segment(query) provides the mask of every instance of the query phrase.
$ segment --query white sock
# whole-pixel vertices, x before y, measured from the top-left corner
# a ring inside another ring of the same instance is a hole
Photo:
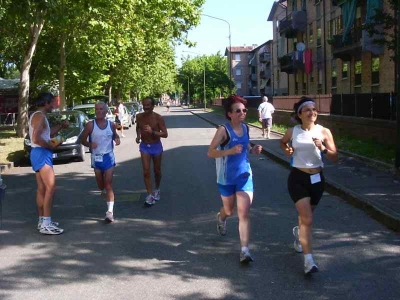
[[[311,263],[315,262],[313,260],[312,254],[310,252],[309,254],[305,254],[304,257],[304,261],[305,263],[309,262]]]
[[[43,217],[41,216],[39,216],[38,223],[42,223],[43,221]]]
[[[113,212],[114,202],[115,201],[111,202],[107,202],[108,211],[111,212]]]
[[[241,249],[242,252],[247,253],[249,252],[249,250],[247,246],[242,246]]]
[[[42,217],[43,219],[42,226],[46,226],[50,225],[51,221],[51,217]]]

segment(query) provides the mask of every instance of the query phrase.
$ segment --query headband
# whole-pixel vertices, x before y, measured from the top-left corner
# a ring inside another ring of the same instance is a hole
[[[304,103],[300,104],[297,110],[297,115],[303,107],[307,105],[312,104],[315,106],[315,102],[310,100],[311,101],[302,102]]]

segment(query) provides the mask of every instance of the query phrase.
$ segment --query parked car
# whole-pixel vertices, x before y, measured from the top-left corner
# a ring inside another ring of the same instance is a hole
[[[63,111],[57,112],[48,113],[47,116],[50,126],[54,126],[53,125],[64,120],[68,120],[70,127],[62,129],[59,133],[65,140],[61,145],[54,150],[53,155],[53,160],[59,160],[76,158],[80,161],[85,161],[85,153],[89,151],[88,148],[81,144],[81,136],[84,129],[85,125],[89,120],[87,116],[83,112],[77,111]],[[29,134],[24,138],[24,147],[25,155],[28,159],[31,149],[31,140]]]
[[[121,119],[121,124],[124,128],[128,128],[132,126],[132,122],[130,114],[124,102],[124,116],[122,121]],[[117,110],[117,107],[110,107],[110,109],[114,112],[114,116]]]
[[[77,111],[81,111],[84,113],[88,116],[89,120],[94,120],[95,118],[95,104],[93,103],[89,104],[85,104],[74,106],[72,110],[74,111],[79,110]],[[111,108],[109,106],[108,111],[106,117],[109,120],[114,122],[115,120],[115,115],[113,114],[113,110],[109,109]]]
[[[124,103],[124,104],[126,107],[131,118],[131,123],[134,124],[136,123],[136,113],[138,113],[138,105],[135,104],[137,103]]]

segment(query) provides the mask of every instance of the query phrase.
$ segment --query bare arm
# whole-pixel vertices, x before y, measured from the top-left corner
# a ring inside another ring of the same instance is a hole
[[[30,137],[33,143],[40,146],[41,147],[49,149],[55,149],[59,144],[54,144],[49,141],[45,141],[42,137],[42,134],[44,129],[46,125],[45,117],[42,113],[38,113],[33,116],[33,117],[31,121],[32,129],[32,136]]]
[[[289,128],[285,133],[285,135],[281,138],[280,143],[280,148],[284,151],[286,156],[289,157],[292,155],[294,150],[293,149],[289,144],[290,140],[292,139],[293,129],[294,128]]]
[[[96,143],[88,141],[88,137],[92,131],[93,129],[93,122],[95,121],[91,121],[86,124],[83,132],[81,138],[81,142],[84,146],[89,147],[94,149],[97,147]]]
[[[333,162],[337,162],[338,160],[338,154],[336,146],[331,132],[328,128],[324,128],[322,132],[324,137],[324,141],[323,142],[317,139],[313,139],[315,144],[319,149],[319,150],[323,151],[327,150],[328,151],[324,154],[329,160]]]
[[[109,122],[111,123],[111,127],[113,132],[113,139],[118,147],[119,144],[120,146],[120,138],[116,131],[116,124],[113,122]]]
[[[160,128],[160,131],[152,131],[152,135],[158,137],[162,138],[166,138],[168,137],[168,133],[165,122],[164,118],[162,116],[158,116],[158,124]]]
[[[219,145],[224,142],[227,138],[226,132],[224,127],[220,126],[217,130],[217,131],[209,147],[208,154],[207,152],[208,157],[212,158],[216,158],[223,157],[229,155],[234,155],[242,152],[243,145],[237,145],[234,147],[230,149],[224,150],[218,150]]]
[[[137,136],[136,139],[136,143],[140,143],[141,137],[140,125],[141,121],[141,114],[138,114],[136,117],[136,132]]]

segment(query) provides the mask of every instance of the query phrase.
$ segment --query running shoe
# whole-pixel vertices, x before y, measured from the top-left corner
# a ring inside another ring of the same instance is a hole
[[[295,239],[293,244],[296,252],[301,253],[303,252],[301,242],[300,244],[299,237],[299,226],[295,226],[293,229],[293,234]]]
[[[57,235],[62,234],[64,230],[56,226],[50,224],[46,226],[42,226],[39,232],[42,234],[51,235]]]
[[[57,222],[52,221],[50,224],[50,225],[58,227],[59,225],[59,223]],[[40,230],[42,226],[43,222],[38,222],[37,230]]]
[[[152,195],[148,195],[146,198],[145,203],[144,201],[144,205],[147,207],[150,207],[154,205],[156,203],[155,200]]]
[[[241,250],[240,257],[240,263],[245,264],[246,264],[253,261],[253,259],[249,251],[246,252],[242,251]]]
[[[305,275],[310,275],[310,274],[318,272],[318,268],[316,264],[315,264],[313,260],[307,262],[305,262],[304,267],[304,271]]]
[[[160,189],[156,189],[153,193],[153,195],[152,195],[154,200],[157,201],[161,200],[160,199]]]
[[[226,220],[224,221],[220,221],[220,213],[218,213],[217,216],[217,231],[220,235],[225,236],[227,232],[227,227],[226,222],[227,224]]]
[[[106,223],[110,223],[114,222],[114,219],[113,212],[108,211],[106,212],[105,221]]]

